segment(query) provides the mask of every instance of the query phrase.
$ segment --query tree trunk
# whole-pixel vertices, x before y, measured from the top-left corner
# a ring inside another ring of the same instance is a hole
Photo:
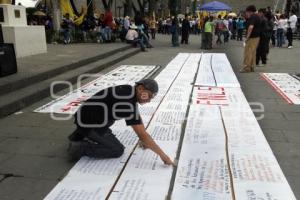
[[[127,15],[132,17],[132,8],[133,10],[132,0],[126,0],[126,7],[124,4],[124,15],[126,16]]]
[[[153,12],[157,11],[156,10],[156,0],[149,0],[149,14],[147,15],[152,16],[153,16]]]
[[[62,18],[59,4],[59,0],[51,0],[52,8],[53,23],[53,27],[55,31],[59,31],[60,27],[61,19]]]
[[[177,16],[177,1],[179,0],[170,0],[169,4],[170,6],[170,14],[173,16]]]

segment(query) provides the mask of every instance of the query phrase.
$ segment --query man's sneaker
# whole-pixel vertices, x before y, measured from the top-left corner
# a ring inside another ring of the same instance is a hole
[[[294,47],[292,46],[288,46],[288,49],[292,49]]]

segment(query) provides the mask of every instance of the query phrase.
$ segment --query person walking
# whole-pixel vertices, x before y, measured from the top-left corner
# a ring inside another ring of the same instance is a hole
[[[261,33],[260,26],[261,24],[259,16],[256,13],[256,7],[253,5],[251,5],[246,8],[246,15],[247,21],[246,25],[247,33],[245,42],[244,55],[244,63],[243,61],[244,66],[240,71],[241,73],[245,73],[254,72],[254,66],[256,59],[256,51],[260,38],[260,31]]]

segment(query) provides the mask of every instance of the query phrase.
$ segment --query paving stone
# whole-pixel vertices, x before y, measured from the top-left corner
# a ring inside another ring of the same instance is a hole
[[[298,198],[299,200],[300,194],[299,186],[300,184],[300,176],[288,176],[286,177],[297,199]]]
[[[32,139],[7,139],[4,143],[0,143],[0,152],[10,153],[23,154],[37,155],[48,156],[65,156],[64,152],[66,152],[68,144],[68,140],[52,140]]]
[[[254,114],[256,117],[260,117],[261,115],[262,113],[263,115],[262,121],[263,120],[275,120],[273,119],[280,120],[286,120],[281,112],[269,112],[263,111],[265,112],[254,112]],[[257,109],[257,107],[254,108]]]
[[[17,126],[13,126],[15,127],[4,127],[0,134],[1,135],[6,137],[28,139],[32,138],[37,139],[57,139],[66,140],[68,134],[69,135],[75,129],[75,125],[73,128],[67,128],[59,126],[54,127],[41,127],[43,126],[37,127]]]
[[[1,153],[0,151],[0,165],[4,163],[2,162],[4,162],[9,158],[13,156],[13,154],[5,153]]]
[[[299,130],[291,131],[283,130],[283,134],[284,134],[288,141],[288,142],[293,143],[300,144],[300,132]]]
[[[290,112],[286,113],[287,112],[283,113],[284,117],[288,120],[291,120],[300,121],[300,112]]]
[[[3,127],[13,127],[17,125],[17,126],[22,127],[55,127],[55,125],[56,125],[66,126],[74,124],[72,120],[64,121],[53,120],[50,115],[51,114],[32,113],[32,110],[36,109],[38,107],[32,108],[31,106],[31,112],[26,112],[22,114],[16,115],[14,115],[14,114],[0,120],[0,126]]]
[[[51,157],[35,156],[23,155],[15,155],[9,159],[0,166],[0,173],[3,174],[9,173],[12,174],[22,176],[29,178],[56,180],[60,179],[66,175],[66,174],[74,164],[70,162],[65,158]]]
[[[287,155],[288,156],[277,155],[276,157],[283,171],[286,176],[300,176],[300,171],[298,167],[294,167],[300,165],[300,155],[295,155],[291,156]]]
[[[270,142],[270,145],[275,155],[287,157],[291,156],[291,157],[300,155],[300,146],[298,144],[283,142]],[[298,167],[299,165],[300,167],[300,159],[298,159],[299,163]]]
[[[280,130],[289,130],[293,131],[294,130],[298,130],[299,128],[299,122],[295,121],[284,120],[274,119],[263,119],[258,121],[261,127],[264,128],[268,128]]]
[[[263,132],[267,140],[267,141],[272,142],[288,142],[287,138],[285,136],[281,131],[269,129],[270,130],[265,131],[267,130],[263,130]]]
[[[1,200],[38,200],[43,199],[56,184],[58,182],[51,180],[41,180],[28,178],[10,177],[11,178],[7,178],[1,182],[0,183],[0,194]]]
[[[295,112],[295,110],[298,110],[299,112],[299,108],[297,106],[288,104],[289,103],[281,104],[270,102],[263,102],[265,109],[268,112]]]
[[[0,143],[4,142],[7,138],[8,137],[0,136]]]

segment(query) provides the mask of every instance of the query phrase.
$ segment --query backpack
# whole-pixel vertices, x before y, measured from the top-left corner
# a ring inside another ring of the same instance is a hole
[[[223,21],[219,21],[221,22],[217,22],[216,29],[218,31],[223,31],[227,28],[226,27]]]

